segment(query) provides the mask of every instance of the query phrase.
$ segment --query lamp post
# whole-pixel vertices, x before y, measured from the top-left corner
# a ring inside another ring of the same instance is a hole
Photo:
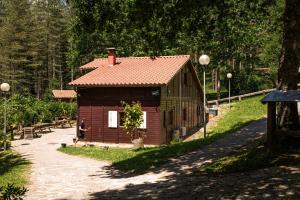
[[[6,103],[6,95],[7,93],[10,89],[10,85],[7,83],[2,83],[0,87],[2,92],[4,93],[4,121],[3,136],[3,148],[5,152],[6,148],[6,126],[7,126],[6,124],[7,122],[6,123],[7,117],[6,111],[7,113],[6,108],[7,110],[6,106],[7,108]]]
[[[230,81],[232,77],[232,74],[231,73],[227,73],[227,77],[229,81],[229,111],[231,108],[231,103],[230,105],[231,101],[231,85]]]
[[[205,83],[206,85],[205,76],[205,67],[209,64],[210,60],[209,56],[208,56],[204,54],[205,55],[201,55],[199,59],[199,63],[203,66],[203,94],[204,92],[203,96],[203,100],[204,116],[203,114],[204,118],[204,137],[206,137],[206,87]]]

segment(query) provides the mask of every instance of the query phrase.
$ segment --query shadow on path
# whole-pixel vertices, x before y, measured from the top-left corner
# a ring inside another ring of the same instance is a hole
[[[250,148],[260,141],[265,131],[266,124],[266,120],[262,119],[251,123],[247,126],[233,133],[219,139],[213,143],[202,147],[198,150],[171,160],[167,163],[160,167],[152,170],[148,173],[140,176],[144,181],[138,184],[130,183],[123,188],[109,190],[90,193],[89,198],[92,199],[273,199],[277,198],[300,199],[300,162],[290,166],[279,166],[252,171],[240,173],[223,174],[219,175],[201,174],[198,170],[201,165],[206,162],[211,162],[214,160],[234,152],[238,152],[244,149]],[[164,174],[156,180],[151,180],[151,174],[159,174],[160,173]],[[125,178],[120,174],[114,174],[109,172],[108,176],[116,178],[119,177]]]
[[[207,175],[203,175],[196,173],[186,173],[176,174],[166,177],[166,180],[159,181],[155,183],[145,183],[138,185],[128,184],[124,189],[103,191],[90,194],[89,198],[92,199],[222,199],[284,199],[299,199],[300,195],[300,165],[297,166],[283,167],[275,167],[244,173],[225,174],[216,176]]]

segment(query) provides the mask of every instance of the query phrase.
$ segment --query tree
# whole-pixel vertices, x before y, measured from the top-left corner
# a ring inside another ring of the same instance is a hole
[[[66,32],[67,17],[68,11],[66,4],[59,0],[39,1],[19,0],[0,0],[0,45],[1,49],[0,56],[0,69],[4,72],[0,74],[0,80],[9,82],[12,86],[12,93],[20,93],[25,91],[30,94],[36,95],[39,99],[45,93],[46,89],[52,86],[60,82],[60,87],[63,88],[63,81],[68,75],[68,69],[66,65],[67,37]]]
[[[278,89],[287,90],[297,90],[298,78],[298,69],[300,65],[300,9],[298,5],[299,2],[296,0],[286,0],[285,3],[284,22],[283,35],[283,39],[280,60],[278,74]],[[281,106],[281,117],[285,118],[293,124],[289,127],[296,130],[299,129],[299,123],[298,114],[297,103],[286,103]],[[284,112],[285,109],[289,110],[289,112]]]
[[[125,129],[127,134],[130,136],[132,142],[135,139],[139,139],[143,140],[144,135],[142,134],[145,133],[138,129],[140,128],[140,127],[143,122],[143,113],[141,105],[139,102],[132,102],[131,105],[123,101],[120,103],[123,105],[124,109],[124,115],[122,120],[124,121],[123,125]]]
[[[32,19],[30,9],[30,3],[26,0],[4,0],[5,11],[5,15],[2,19],[2,25],[0,30],[1,46],[0,60],[1,70],[5,73],[1,73],[1,79],[6,81],[11,84],[12,92],[20,92],[26,90],[26,88],[30,88],[30,80],[26,79],[26,77],[32,77],[29,70],[30,58],[28,39],[32,33]]]

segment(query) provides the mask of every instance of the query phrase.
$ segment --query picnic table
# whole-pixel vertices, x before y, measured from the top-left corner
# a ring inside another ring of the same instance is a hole
[[[72,127],[71,119],[69,118],[58,118],[60,119],[56,119],[53,124],[54,128],[56,128],[60,126],[62,128],[66,125],[68,124],[70,127],[71,129]]]
[[[36,123],[38,124],[34,124],[33,126],[35,129],[36,130],[40,133],[42,133],[46,130],[48,129],[49,132],[51,132],[51,128],[52,124],[50,123]]]
[[[23,130],[24,139],[31,139],[36,137],[40,137],[39,136],[35,131],[35,128],[33,127],[24,127]]]

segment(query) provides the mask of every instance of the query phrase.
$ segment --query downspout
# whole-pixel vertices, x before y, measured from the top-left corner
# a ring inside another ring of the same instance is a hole
[[[179,92],[179,96],[180,104],[179,102],[180,112],[180,116],[179,131],[181,129],[182,125],[182,90],[181,92],[182,88],[182,78],[181,69],[179,74],[180,76]]]

